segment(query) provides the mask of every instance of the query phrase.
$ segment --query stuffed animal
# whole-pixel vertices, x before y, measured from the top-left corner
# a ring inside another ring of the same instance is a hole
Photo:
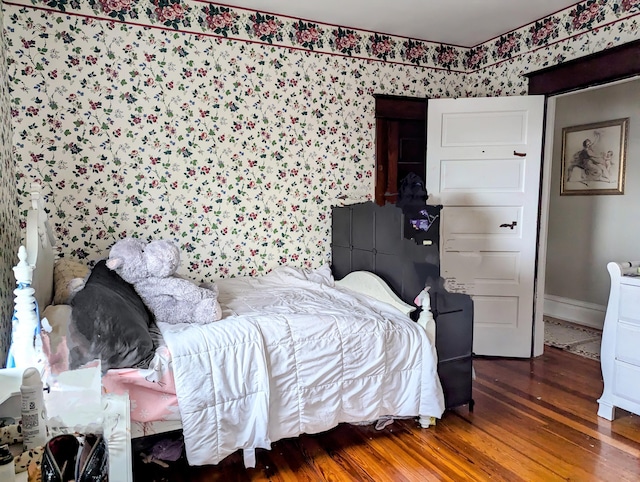
[[[136,238],[123,238],[112,246],[106,266],[115,271],[122,279],[131,284],[154,316],[156,321],[172,324],[183,323],[203,324],[216,321],[221,318],[221,309],[217,300],[218,294],[217,286],[211,283],[199,286],[192,281],[178,276],[176,271],[180,263],[180,255],[178,247],[170,240],[156,240],[146,243]]]

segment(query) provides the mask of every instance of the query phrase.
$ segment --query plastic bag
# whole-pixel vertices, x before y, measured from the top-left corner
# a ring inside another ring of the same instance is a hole
[[[45,402],[47,413],[50,436],[65,433],[102,433],[103,421],[104,414],[102,409],[101,390],[101,362],[97,360],[89,366],[74,370],[65,371],[48,379],[49,393],[45,393]]]

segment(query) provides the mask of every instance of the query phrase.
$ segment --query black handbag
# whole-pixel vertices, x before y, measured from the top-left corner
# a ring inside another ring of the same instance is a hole
[[[55,437],[46,443],[42,461],[42,482],[66,482],[70,481],[81,482],[108,482],[108,453],[106,441],[101,434],[86,434],[79,437],[69,434],[64,434]]]
[[[104,482],[108,481],[108,453],[106,441],[102,435],[90,434],[86,434],[83,442],[79,450],[76,462],[75,475],[75,482]]]

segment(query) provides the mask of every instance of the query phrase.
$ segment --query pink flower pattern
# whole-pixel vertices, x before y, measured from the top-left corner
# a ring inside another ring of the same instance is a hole
[[[618,14],[625,14],[634,12],[636,13],[640,11],[640,0],[622,0],[618,3],[617,1],[613,6],[613,11]]]
[[[435,53],[433,57],[434,63],[439,66],[450,70],[452,68],[457,67],[459,63],[458,58],[458,51],[453,47],[444,45],[440,45],[435,49]]]
[[[122,21],[139,17],[134,5],[134,0],[89,0],[89,4],[95,9],[102,12],[112,18],[116,18]],[[64,10],[66,1],[62,0],[54,0],[49,2],[49,6],[58,7]]]
[[[123,12],[131,10],[131,6],[132,0],[98,0],[103,10],[106,14],[110,14],[114,12]]]
[[[423,42],[411,40],[406,40],[403,44],[403,49],[402,54],[405,59],[413,64],[421,65],[426,63],[428,51],[425,43]]]
[[[528,30],[528,35],[525,40],[527,47],[537,47],[548,44],[552,40],[558,38],[559,34],[558,23],[559,25],[559,19],[551,17],[534,23]]]
[[[147,12],[150,18],[156,17],[155,18],[164,25],[172,28],[177,29],[181,26],[190,27],[190,21],[187,16],[190,9],[184,2],[184,0],[154,0],[155,9],[148,9]]]
[[[521,34],[517,32],[513,32],[502,36],[495,42],[495,48],[493,52],[494,59],[505,59],[509,58],[513,56],[520,51],[520,41]]]
[[[568,32],[590,29],[593,27],[594,23],[604,20],[605,14],[604,10],[601,7],[605,6],[607,0],[589,0],[586,2],[577,4],[574,10],[569,13],[569,20],[566,24],[565,27]]]
[[[21,229],[25,228],[24,221],[16,221],[26,217],[26,207],[20,213],[16,201],[19,197],[18,190],[18,183],[22,175],[17,172],[14,156],[12,152],[13,139],[12,134],[12,117],[19,115],[16,109],[12,107],[11,96],[7,82],[0,82],[0,168],[2,172],[0,180],[0,230],[0,292],[8,294],[0,299],[0,360],[6,360],[9,344],[9,338],[11,331],[11,321],[14,307],[13,298],[10,294],[16,288],[14,275],[12,268],[17,262],[17,248],[21,243]],[[7,73],[8,68],[6,56],[2,55],[0,59],[0,69]],[[43,159],[42,154],[36,154],[35,158],[30,158],[28,162],[37,163]],[[27,78],[31,78],[31,74],[27,74]]]
[[[271,43],[282,40],[282,35],[280,30],[283,24],[273,16],[269,15],[264,15],[257,12],[255,14],[250,16],[251,24],[247,24],[246,31],[251,35],[261,41]]]
[[[0,57],[0,65],[8,74],[10,87],[0,84],[1,151],[0,204],[1,243],[0,286],[5,293],[13,290],[12,268],[25,214],[30,183],[41,183],[63,256],[97,259],[120,237],[173,238],[183,249],[182,269],[201,279],[260,274],[282,263],[311,267],[329,260],[331,206],[370,199],[374,184],[375,127],[372,94],[447,97],[525,94],[527,89],[522,73],[636,39],[639,0],[587,1],[551,16],[558,37],[548,24],[531,32],[531,25],[518,29],[514,44],[490,42],[470,49],[454,47],[463,70],[440,70],[452,57],[435,55],[437,45],[393,37],[374,43],[370,32],[343,29],[345,41],[329,26],[290,36],[299,20],[273,17],[255,31],[255,12],[188,0],[161,3],[122,1],[17,0],[4,6],[6,55]],[[6,297],[0,305],[0,356],[5,357],[12,300]],[[270,35],[272,45],[255,44],[259,34]],[[489,63],[498,50],[515,56]],[[200,31],[180,32],[180,25],[195,25]],[[526,39],[538,45],[529,52]],[[18,210],[14,201],[18,195],[22,203]]]
[[[338,28],[338,29],[333,30],[332,44],[336,51],[350,56],[360,52],[360,42],[361,38],[356,31],[347,29]]]
[[[289,35],[292,42],[305,48],[312,50],[315,48],[320,48],[324,45],[322,39],[323,31],[316,24],[310,23],[306,23],[301,20],[293,24],[293,28]]]
[[[198,23],[206,29],[218,35],[226,37],[230,34],[235,35],[239,35],[239,29],[237,22],[239,16],[229,8],[223,7],[218,7],[210,3],[209,5],[202,7],[198,21]]]
[[[367,51],[376,58],[386,60],[395,58],[395,42],[391,37],[377,34],[375,34],[369,37],[369,43],[367,47]]]
[[[477,70],[482,66],[486,64],[488,60],[488,49],[486,45],[483,45],[478,47],[471,49],[466,52],[464,61],[464,65],[467,70],[473,71]]]

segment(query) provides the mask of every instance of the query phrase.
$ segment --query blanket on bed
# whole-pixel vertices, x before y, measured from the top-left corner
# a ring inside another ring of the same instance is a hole
[[[328,268],[310,271],[282,267],[260,278],[234,278],[219,281],[219,300],[223,309],[223,320],[207,325],[182,324],[178,325],[159,324],[171,354],[188,461],[192,465],[215,464],[238,449],[270,448],[271,442],[305,433],[316,433],[327,430],[342,422],[373,421],[384,416],[441,416],[444,410],[444,401],[437,371],[437,358],[424,330],[406,316],[387,304],[335,287]]]

